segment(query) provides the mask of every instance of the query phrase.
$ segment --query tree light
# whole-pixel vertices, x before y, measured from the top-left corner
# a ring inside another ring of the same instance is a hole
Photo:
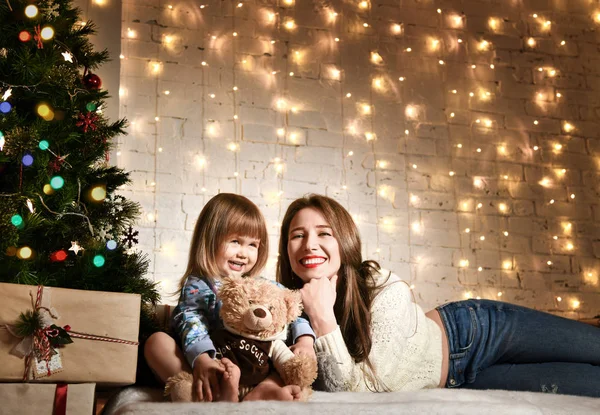
[[[38,8],[34,5],[30,5],[25,8],[25,15],[30,18],[33,18],[37,16],[38,14]]]

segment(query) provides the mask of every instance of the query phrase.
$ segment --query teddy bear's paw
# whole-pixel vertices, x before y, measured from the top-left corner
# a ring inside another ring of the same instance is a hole
[[[315,380],[317,376],[317,364],[316,360],[304,355],[297,355],[285,362],[283,366],[283,373],[281,374],[286,384],[294,384],[304,388],[310,386]]]
[[[309,386],[306,387],[302,388],[300,399],[300,401],[306,402],[307,401],[311,398],[313,391],[313,389]]]
[[[165,396],[169,396],[173,402],[192,402],[192,387],[193,379],[192,374],[183,371],[167,379],[165,387]]]

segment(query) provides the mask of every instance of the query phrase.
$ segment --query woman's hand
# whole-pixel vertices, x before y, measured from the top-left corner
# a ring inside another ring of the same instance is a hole
[[[337,274],[329,278],[311,279],[307,284],[306,282],[301,290],[300,290],[305,311],[309,318],[312,327],[317,337],[320,337],[334,331],[337,327],[337,321],[334,312],[334,306],[337,294],[336,292]]]

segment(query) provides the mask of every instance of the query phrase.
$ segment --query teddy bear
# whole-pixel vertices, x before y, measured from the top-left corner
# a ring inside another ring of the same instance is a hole
[[[307,400],[311,393],[311,385],[317,377],[317,361],[305,355],[296,356],[287,346],[284,341],[287,337],[287,326],[301,315],[302,305],[300,293],[277,285],[273,282],[262,278],[255,278],[231,276],[224,279],[218,294],[221,301],[220,315],[224,328],[210,334],[215,346],[217,358],[228,358],[241,369],[240,386],[240,400],[255,386],[267,377],[274,367],[286,385],[299,385],[302,389],[302,400]],[[173,401],[192,401],[192,375],[184,372],[169,379],[165,389]]]

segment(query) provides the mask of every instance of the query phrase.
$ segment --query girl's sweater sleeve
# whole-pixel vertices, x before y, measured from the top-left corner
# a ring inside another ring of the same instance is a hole
[[[216,350],[214,345],[209,336],[209,328],[214,321],[216,310],[216,296],[206,282],[196,277],[190,276],[183,287],[179,302],[173,314],[172,321],[172,326],[175,333],[179,336],[184,354],[186,359],[193,369],[195,359],[203,353],[207,352],[214,358]]]
[[[343,338],[339,326],[332,332],[318,338],[315,343],[316,351],[328,354],[338,363],[342,378],[341,380],[345,390],[354,391],[373,391],[382,387],[395,390],[403,375],[399,370],[397,363],[400,359],[399,353],[401,353],[407,340],[415,326],[415,314],[410,307],[415,305],[412,301],[410,291],[406,284],[396,279],[390,278],[389,284],[375,297],[371,309],[371,332],[372,346],[369,356],[377,377],[377,384],[365,363],[356,363],[350,354]],[[334,382],[340,383],[340,379],[335,379]]]

